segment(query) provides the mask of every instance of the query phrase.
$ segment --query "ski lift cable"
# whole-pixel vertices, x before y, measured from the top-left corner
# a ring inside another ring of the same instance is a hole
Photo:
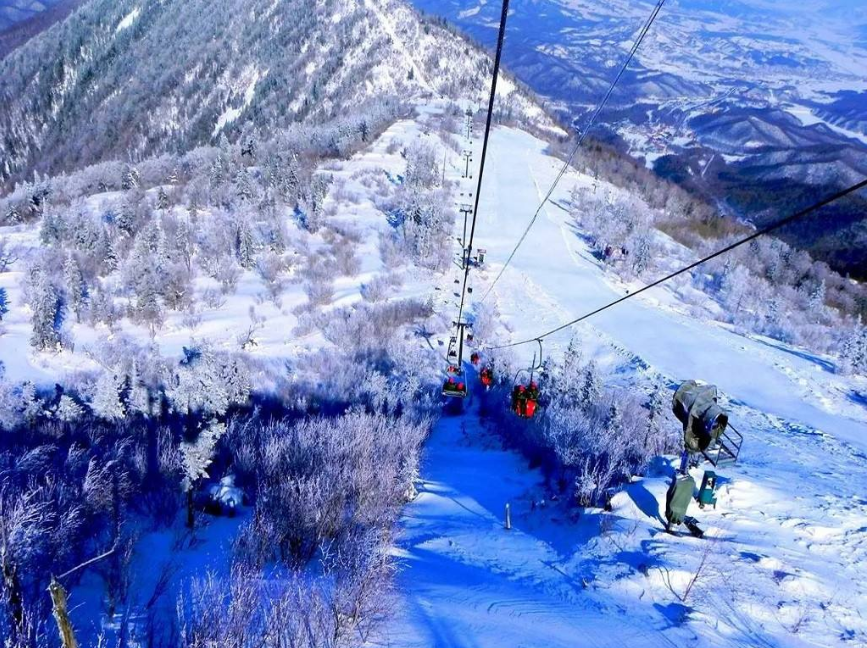
[[[485,301],[510,264],[518,250],[523,243],[542,210],[549,200],[560,181],[567,172],[590,130],[594,125],[599,115],[609,100],[614,90],[636,53],[664,4],[666,0],[658,0],[650,15],[642,27],[627,56],[604,96],[593,112],[586,126],[580,133],[576,144],[573,148],[535,212],[520,238],[498,274],[487,290],[480,303]]]
[[[495,101],[497,84],[499,73],[510,0],[503,0],[493,71],[483,142],[478,179],[469,237],[464,254],[464,276],[457,322],[461,322],[465,303],[470,266],[470,257],[472,252],[484,172]]]
[[[772,224],[709,255],[667,275],[637,290],[583,315],[542,334],[517,342],[487,348],[491,350],[509,348],[528,344],[547,337],[568,328],[672,279],[756,239],[811,214],[824,207],[846,196],[867,188],[867,177],[859,182]]]

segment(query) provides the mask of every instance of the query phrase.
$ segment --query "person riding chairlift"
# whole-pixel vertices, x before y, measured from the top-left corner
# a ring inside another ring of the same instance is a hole
[[[537,384],[532,380],[528,386],[520,385],[515,386],[512,393],[512,409],[520,418],[533,418],[536,410],[540,393]]]
[[[478,352],[473,352],[470,357],[471,363],[475,366],[479,365],[480,360],[480,356]]]
[[[490,388],[493,384],[493,371],[490,367],[486,367],[481,370],[480,374],[480,380],[485,388]]]
[[[466,385],[463,381],[457,381],[453,376],[449,376],[443,386],[443,393],[447,395],[454,395],[465,396],[467,392]]]

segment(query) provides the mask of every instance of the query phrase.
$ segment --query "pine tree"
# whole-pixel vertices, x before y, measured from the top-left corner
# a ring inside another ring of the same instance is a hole
[[[25,421],[31,424],[35,422],[43,413],[43,404],[37,393],[35,385],[30,381],[26,381],[21,388],[21,403],[20,408]]]
[[[60,343],[60,329],[62,325],[63,317],[62,303],[56,290],[42,269],[37,267],[32,270],[30,281],[31,307],[33,312],[32,319],[31,345],[39,350],[45,350],[56,349]]]
[[[140,179],[138,171],[133,167],[129,165],[125,165],[122,175],[121,184],[121,188],[125,191],[138,188],[140,184]]]
[[[81,314],[86,297],[86,285],[79,265],[74,255],[70,254],[67,258],[64,267],[64,279],[68,306],[76,316],[76,321],[80,323],[81,319]]]
[[[127,236],[133,236],[137,228],[137,209],[136,198],[132,193],[128,193],[124,198],[122,202],[118,213],[115,219],[115,224],[119,231]]]
[[[116,373],[107,370],[99,378],[96,384],[95,391],[91,405],[94,413],[101,418],[110,421],[122,420],[126,414],[125,408],[121,399],[124,379]]]
[[[824,279],[822,279],[809,295],[808,306],[810,312],[815,318],[820,319],[824,313],[825,309],[826,289],[826,283]]]
[[[161,210],[166,210],[169,206],[169,196],[161,185],[158,190],[157,208]]]
[[[192,259],[194,252],[194,245],[192,233],[190,227],[186,221],[179,221],[175,237],[175,247],[188,272],[192,271]]]
[[[581,390],[583,382],[582,359],[581,352],[578,346],[576,339],[572,338],[564,355],[564,360],[563,369],[560,378],[560,391],[571,404],[577,404],[581,399]]]
[[[602,393],[602,385],[595,362],[592,359],[587,365],[584,372],[584,379],[581,390],[581,405],[585,412],[591,410],[600,400]]]
[[[82,417],[84,410],[76,401],[69,396],[64,394],[60,398],[56,412],[57,419],[65,423],[73,423],[77,421]]]
[[[653,456],[661,454],[667,449],[664,446],[664,440],[665,408],[667,407],[665,390],[662,384],[657,383],[653,386],[647,406],[648,412],[645,446],[649,454]]]
[[[846,373],[855,373],[867,375],[867,328],[859,319],[854,325],[850,332],[844,338],[840,350],[841,368]]]
[[[253,188],[249,174],[246,169],[241,168],[236,175],[235,180],[235,192],[238,199],[243,202],[249,202],[253,196]]]
[[[249,222],[243,219],[239,222],[236,233],[235,249],[239,264],[246,269],[251,269],[255,264],[255,245],[253,236]]]
[[[637,238],[633,250],[633,270],[637,275],[641,275],[647,270],[651,256],[651,242],[649,233],[642,233]]]

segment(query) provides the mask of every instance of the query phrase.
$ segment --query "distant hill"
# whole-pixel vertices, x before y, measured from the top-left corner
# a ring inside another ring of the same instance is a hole
[[[4,58],[9,53],[49,27],[65,18],[85,0],[53,0],[48,6],[24,19],[0,29],[0,59]],[[31,6],[41,5],[41,3],[35,3]]]
[[[867,5],[861,0],[805,0],[801,2],[682,0],[666,4],[599,121],[605,126],[595,132],[665,176],[691,188],[733,215],[764,220],[867,175]],[[529,0],[512,5],[504,59],[511,70],[580,128],[604,92],[654,2],[647,0]],[[789,233],[789,240],[818,253],[844,271],[867,275],[867,228],[849,227],[859,210],[851,207],[843,220],[825,219],[820,239]],[[418,8],[445,17],[485,44],[493,43],[499,3],[476,0],[412,0]]]

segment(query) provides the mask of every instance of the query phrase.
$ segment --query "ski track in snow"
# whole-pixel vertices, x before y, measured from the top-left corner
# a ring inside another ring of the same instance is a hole
[[[531,509],[530,502],[546,497],[543,476],[481,427],[475,395],[462,416],[443,415],[426,447],[420,496],[406,508],[396,553],[403,567],[398,579],[400,606],[381,643],[404,647],[594,646],[867,646],[867,453],[867,410],[844,402],[850,383],[822,368],[820,361],[780,345],[736,334],[717,324],[698,321],[653,304],[673,298],[650,293],[545,342],[546,356],[560,354],[573,333],[604,368],[661,375],[668,384],[694,376],[719,385],[745,442],[739,464],[719,469],[718,507],[703,509],[690,505],[708,539],[668,535],[661,530],[665,491],[675,460],[661,461],[615,496],[611,514],[589,509],[576,523],[563,505]],[[574,230],[564,209],[548,204],[493,294],[511,340],[530,338],[620,296]],[[556,173],[559,162],[544,156],[544,144],[526,133],[499,127],[492,135],[490,171],[485,177],[477,242],[488,250],[488,265],[474,281],[475,294],[483,296]],[[684,606],[666,585],[666,576],[680,592],[706,546],[709,566]],[[566,204],[571,186],[592,181],[569,173],[553,197],[553,205]],[[511,502],[513,530],[503,530],[504,503]],[[606,514],[615,527],[605,535],[599,526]],[[529,363],[534,344],[517,351]],[[702,468],[692,472],[700,484]]]

